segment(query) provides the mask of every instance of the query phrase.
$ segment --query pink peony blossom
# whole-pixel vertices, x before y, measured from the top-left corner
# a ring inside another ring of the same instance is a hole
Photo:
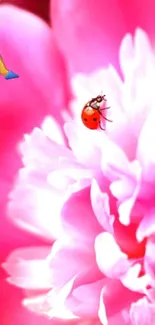
[[[52,317],[67,318],[78,317],[83,320],[92,320],[99,321],[103,324],[129,324],[140,325],[145,318],[145,325],[151,325],[154,318],[154,311],[155,301],[153,296],[155,264],[153,255],[155,239],[154,214],[154,200],[153,149],[151,143],[154,130],[154,88],[151,80],[155,80],[155,58],[147,36],[142,30],[137,29],[134,39],[128,33],[122,41],[120,49],[120,62],[124,79],[123,83],[113,66],[86,75],[82,74],[76,75],[72,81],[75,100],[71,102],[72,115],[69,122],[65,123],[64,130],[68,140],[68,146],[66,146],[59,130],[53,120],[49,118],[45,119],[41,129],[35,128],[31,134],[25,136],[25,140],[21,146],[24,168],[20,170],[15,188],[10,197],[9,214],[18,225],[41,236],[51,239],[55,236],[56,240],[52,248],[46,247],[23,249],[13,252],[3,266],[10,275],[8,281],[26,290],[26,297],[23,302],[30,310]],[[85,128],[82,124],[80,118],[81,108],[87,100],[96,94],[101,84],[107,96],[111,108],[108,112],[108,117],[113,120],[113,124],[107,124],[107,131],[92,131]]]
[[[65,39],[66,48],[62,39],[62,31],[53,24],[59,46],[64,52],[69,64],[75,101],[71,103],[72,116],[67,115],[64,107],[64,117],[71,120],[63,126],[68,142],[67,146],[58,127],[53,119],[47,118],[41,128],[35,128],[33,132],[25,136],[25,140],[21,147],[24,167],[20,172],[9,204],[9,215],[16,224],[50,241],[56,238],[54,246],[50,245],[17,250],[13,252],[3,266],[10,275],[9,282],[25,290],[25,298],[22,303],[31,310],[43,315],[68,319],[78,317],[73,322],[131,325],[151,325],[155,319],[154,256],[154,212],[153,167],[154,159],[152,146],[154,111],[154,54],[146,34],[140,29],[136,30],[134,42],[128,33],[123,39],[120,48],[120,63],[123,82],[112,65],[106,69],[102,67],[109,61],[117,66],[116,57],[116,49],[126,30],[122,30],[121,20],[119,27],[121,32],[114,47],[113,56],[110,56],[110,47],[106,46],[107,55],[103,56],[101,37],[103,29],[96,28],[99,33],[98,41],[93,49],[94,38],[87,26],[86,30],[91,36],[87,42],[90,55],[85,55],[84,45],[80,48],[77,37],[77,49],[71,41],[69,46],[70,37]],[[105,91],[111,110],[108,111],[108,117],[113,119],[113,124],[107,125],[107,133],[85,129],[80,120],[81,109],[85,101],[98,94],[101,90]],[[94,20],[98,17],[95,10],[91,11]],[[112,17],[117,14],[115,5],[112,11]],[[69,15],[73,18],[81,12],[79,7],[75,15]],[[73,72],[84,72],[74,77]],[[96,4],[96,8],[101,11],[103,7]],[[59,6],[58,11],[58,18],[61,11]],[[78,27],[76,20],[73,26]]]

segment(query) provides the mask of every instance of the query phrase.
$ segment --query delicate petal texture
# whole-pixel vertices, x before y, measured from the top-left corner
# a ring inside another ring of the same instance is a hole
[[[82,125],[81,124],[79,128],[76,127],[78,126],[74,123],[68,123],[70,122],[66,123],[64,127],[65,133],[69,141],[69,144],[77,160],[81,162],[83,164],[87,166],[87,168],[91,168],[96,169],[98,168],[100,164],[101,154],[101,146],[100,144],[102,139],[101,134],[99,134],[95,130],[93,134],[91,133]],[[92,160],[91,158],[93,155],[94,159]],[[81,143],[82,141],[83,145],[81,147]],[[82,140],[85,139],[85,141]]]
[[[155,305],[148,303],[149,302],[145,299],[147,298],[143,298],[136,303],[132,305],[130,312],[131,318],[133,325],[151,325],[154,323],[155,317]]]
[[[65,201],[68,196],[66,190],[70,185],[69,194],[89,185],[92,174],[84,168],[80,164],[74,163],[74,156],[72,152],[61,144],[53,141],[52,138],[51,129],[49,136],[46,135],[48,130],[45,126],[46,122],[43,127],[44,131],[35,128],[31,135],[25,137],[25,142],[21,146],[21,150],[23,154],[23,160],[25,167],[19,172],[23,183],[17,184],[16,189],[10,196],[12,200],[9,206],[9,214],[14,217],[15,222],[22,227],[39,235],[44,235],[49,238],[57,237],[62,232],[62,228],[60,224],[60,212]],[[92,217],[92,222],[98,229],[100,228],[97,222]],[[85,182],[80,182],[84,175],[86,178]],[[73,215],[67,213],[67,218]],[[22,199],[23,194],[25,198],[24,203]],[[61,134],[58,131],[59,139]],[[79,171],[77,174],[77,167]],[[27,184],[27,177],[29,181]],[[40,159],[40,154],[42,158]]]
[[[102,272],[107,276],[111,278],[119,277],[128,270],[129,266],[129,264],[127,260],[127,255],[121,252],[120,248],[119,247],[114,240],[113,236],[108,233],[105,232],[105,233],[98,235],[95,242],[96,260],[99,267]],[[110,247],[110,250],[107,250],[107,247]]]
[[[102,287],[104,284],[104,280],[99,280],[101,281],[96,281],[92,283],[87,283],[83,285],[79,286],[73,290],[72,295],[71,294],[67,300],[67,301],[66,305],[72,310],[74,314],[79,316],[82,317],[96,317],[96,315],[98,311],[98,305],[101,289],[102,291]],[[87,277],[88,279],[88,274]]]
[[[101,192],[96,181],[94,180],[91,187],[91,201],[94,212],[98,221],[104,229],[110,233],[113,233],[113,230],[114,216],[110,215],[109,199],[107,194]],[[103,209],[104,207],[104,211]]]
[[[46,136],[43,131],[36,129],[33,132],[31,137],[27,136],[25,143],[21,145],[21,149],[24,155],[23,160],[26,166],[29,165],[29,169],[22,169],[21,172],[22,183],[16,187],[16,191],[11,196],[13,200],[9,207],[15,217],[15,222],[23,227],[28,229],[33,232],[40,235],[44,234],[45,236],[50,238],[55,235],[60,231],[59,219],[53,223],[52,221],[56,216],[56,210],[59,215],[61,209],[60,198],[61,193],[64,193],[65,188],[59,189],[53,181],[49,178],[49,183],[47,183],[47,178],[54,169],[59,165],[60,153],[66,157],[72,157],[71,152],[66,148],[63,149],[62,145],[59,145]],[[25,180],[29,177],[29,183]],[[24,194],[24,206],[22,198]],[[35,205],[35,202],[38,202],[39,206]],[[53,190],[53,197],[52,199],[51,192]],[[40,162],[40,155],[41,154],[42,159]],[[58,155],[56,157],[56,151]],[[38,217],[40,218],[40,223],[38,218]],[[63,152],[62,154],[61,148]]]
[[[3,266],[7,272],[11,274],[11,277],[7,280],[11,283],[23,288],[30,289],[36,289],[34,288],[43,289],[48,289],[52,286],[50,271],[47,260],[46,259],[50,251],[50,248],[46,247],[33,248],[25,249],[18,250],[13,252],[8,258],[7,263],[3,263]]]
[[[146,293],[146,288],[151,284],[151,280],[149,274],[147,273],[141,276],[140,277],[141,272],[143,272],[141,264],[137,264],[139,263],[135,264],[128,270],[128,272],[121,277],[121,281],[125,287],[126,287],[130,290],[144,294]]]
[[[25,299],[23,303],[28,308],[30,304],[30,310],[34,311],[38,313],[42,313],[50,317],[51,318],[59,317],[59,316],[61,312],[61,318],[64,319],[74,318],[70,311],[66,309],[65,305],[65,301],[71,290],[73,285],[74,279],[70,280],[72,281],[67,282],[67,283],[62,289],[58,290],[52,290],[46,295],[48,296],[43,295],[39,295],[35,297],[31,298]],[[52,304],[52,308],[51,310],[51,306]]]
[[[77,193],[73,194],[71,198],[67,201],[62,210],[62,221],[63,227],[66,232],[70,238],[77,239],[87,244],[92,244],[97,234],[101,231],[101,227],[97,222],[90,204],[90,193],[89,189],[85,189]]]
[[[128,118],[128,123],[131,123],[132,127],[132,134],[137,138],[148,115],[151,110],[153,105],[152,105],[155,97],[154,93],[154,89],[151,81],[155,78],[155,60],[149,40],[146,33],[138,28],[135,34],[133,39],[130,34],[127,34],[122,42],[120,52],[120,62],[122,69],[125,82],[127,86],[124,88],[123,101],[123,106]],[[141,52],[142,43],[145,50]],[[150,84],[150,87],[148,87],[148,80]]]
[[[47,117],[46,117],[42,124],[42,129],[45,135],[52,140],[61,145],[65,145],[63,133],[61,128],[56,121],[49,116]]]
[[[51,270],[52,278],[52,282],[54,286],[64,286],[66,282],[68,282],[74,275],[78,275],[79,273],[79,263],[81,266],[80,274],[83,274],[90,271],[92,267],[92,262],[94,258],[93,252],[89,254],[88,248],[83,246],[82,244],[80,247],[80,243],[76,247],[75,243],[74,245],[68,244],[68,246],[62,243],[60,243],[57,240],[53,246],[52,251],[53,253],[49,257],[49,261]],[[66,265],[66,267],[64,270],[64,265]]]
[[[116,280],[109,280],[111,281],[107,281],[107,284],[102,291],[102,298],[106,308],[106,311],[108,319],[118,314],[124,310],[124,309],[128,309],[131,303],[131,302],[136,301],[141,297],[141,295],[137,293],[135,293],[129,290],[122,285],[120,281]],[[114,288],[112,296],[110,293],[112,289],[113,288]],[[122,296],[122,300],[121,298]]]
[[[155,156],[153,144],[152,138],[153,139],[155,135],[154,127],[154,123],[153,122],[155,118],[155,114],[154,105],[148,117],[147,118],[141,133],[140,136],[137,151],[137,156],[140,161],[141,161],[141,165],[143,166],[143,172],[144,178],[148,181],[154,181],[155,179],[154,167],[155,165]],[[150,169],[152,170],[151,175],[150,173]]]
[[[102,324],[107,325],[108,325],[108,319],[107,319],[105,306],[103,300],[103,292],[105,291],[101,292],[100,302],[98,314],[100,320]]]
[[[144,238],[148,237],[153,234],[155,233],[155,209],[150,209],[144,216],[137,230],[137,237],[138,241],[142,241]]]
[[[67,300],[66,305],[75,315],[82,317],[95,317],[98,313],[99,303],[100,299],[103,299],[105,306],[108,318],[110,320],[123,310],[129,306],[130,306],[131,302],[135,301],[142,296],[136,293],[136,294],[122,286],[119,280],[110,280],[106,278],[102,280],[97,281],[93,283],[89,283],[88,275],[87,277],[87,283],[84,285],[79,285],[77,289],[74,289],[72,293]],[[116,288],[115,289],[112,296],[111,292],[112,288]],[[117,299],[121,296],[125,299]],[[101,296],[101,292],[103,293]]]
[[[155,249],[155,238],[153,235],[148,241],[146,246],[146,250],[145,263],[144,261],[145,265],[145,268],[148,273],[151,277],[151,281],[153,284],[154,287],[155,285],[155,253],[154,255]],[[155,302],[155,298],[154,296],[154,300]]]

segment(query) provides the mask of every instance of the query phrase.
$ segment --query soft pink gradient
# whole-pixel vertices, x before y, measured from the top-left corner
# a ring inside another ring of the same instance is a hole
[[[60,107],[66,107],[69,96],[64,62],[57,49],[53,37],[51,29],[43,22],[38,18],[23,11],[7,6],[0,6],[0,35],[1,53],[6,63],[7,67],[19,74],[20,78],[16,80],[6,81],[1,76],[0,83],[1,94],[0,99],[0,121],[1,125],[0,130],[0,156],[1,166],[0,170],[1,186],[1,204],[5,200],[8,189],[15,173],[21,164],[20,156],[18,155],[17,146],[18,142],[22,139],[24,133],[30,131],[34,125],[39,125],[46,114],[53,114],[61,124]],[[2,235],[4,235],[5,227],[4,227]]]
[[[71,73],[76,72],[90,72],[94,69],[103,67],[112,62],[119,70],[118,51],[122,39],[127,32],[133,33],[137,27],[143,28],[149,35],[154,43],[155,27],[153,23],[154,20],[155,10],[154,0],[135,0],[137,1],[131,0],[111,0],[107,1],[101,0],[75,0],[51,0],[51,11],[53,27],[60,47],[66,55]]]
[[[38,230],[41,235],[51,240],[53,235],[53,229],[49,228],[49,218],[45,219],[47,212],[42,217],[42,224],[38,207],[33,200],[36,194],[36,188],[40,189],[43,184],[43,190],[51,191],[51,183],[48,189],[45,180],[50,168],[52,172],[56,170],[48,179],[52,184],[53,203],[55,202],[56,194],[55,185],[61,185],[60,174],[57,163],[54,166],[51,157],[57,157],[61,154],[64,158],[59,166],[62,171],[64,188],[59,189],[58,199],[63,196],[68,184],[75,185],[78,196],[74,193],[64,206],[62,228],[72,241],[67,245],[62,243],[54,259],[50,257],[50,269],[54,285],[63,285],[71,277],[78,276],[67,300],[67,305],[76,313],[86,317],[90,323],[97,323],[96,315],[99,311],[100,320],[104,323],[105,317],[103,301],[107,307],[107,314],[111,325],[123,325],[132,323],[125,320],[128,315],[128,308],[132,302],[141,297],[141,293],[134,293],[130,290],[124,288],[120,282],[120,264],[124,273],[128,267],[125,257],[113,243],[117,258],[115,272],[111,275],[113,263],[109,266],[102,263],[102,255],[100,251],[101,244],[105,242],[105,237],[99,234],[104,228],[108,232],[112,231],[113,214],[116,214],[116,199],[121,202],[126,203],[126,199],[130,198],[126,208],[126,220],[128,220],[132,206],[136,200],[139,189],[139,171],[135,168],[137,173],[133,173],[130,159],[135,157],[135,136],[131,145],[130,132],[125,123],[124,133],[127,129],[128,146],[117,130],[111,134],[111,139],[115,141],[120,147],[117,152],[120,159],[119,164],[124,164],[121,149],[125,151],[129,159],[125,168],[129,165],[129,173],[125,176],[131,186],[127,187],[126,181],[117,182],[117,178],[123,176],[125,171],[111,168],[111,160],[107,160],[107,166],[101,164],[100,155],[100,150],[91,137],[86,144],[91,150],[91,154],[87,156],[87,150],[83,161],[78,164],[72,153],[66,156],[66,150],[52,144],[50,154],[48,148],[50,149],[49,141],[43,135],[43,147],[39,148],[42,135],[30,145],[34,153],[33,158],[31,150],[29,156],[33,160],[24,164],[33,164],[35,156],[39,159],[35,163],[36,172],[26,176],[30,176],[30,181],[35,183],[34,193],[30,192],[31,204],[26,208],[27,201],[23,202],[24,206],[19,201],[26,192],[22,192],[20,197],[17,189],[13,213],[14,218],[18,221],[24,217],[29,225],[35,226],[35,234]],[[61,1],[61,7],[57,0],[53,4],[53,10],[52,17],[56,39],[68,62],[70,72],[90,72],[94,69],[104,67],[108,62],[113,63],[118,69],[118,49],[123,37],[127,31],[134,31],[137,26],[144,27],[153,41],[154,32],[152,23],[154,14],[154,2],[144,3],[137,1],[125,6],[123,1],[116,1],[107,4],[105,1],[95,1],[95,7],[91,2],[85,1],[81,2]],[[129,259],[142,257],[142,263],[146,247],[144,242],[139,244],[135,236],[135,230],[139,224],[139,220],[134,224],[129,220],[130,225],[125,229],[116,217],[115,239],[121,250],[125,252]],[[130,309],[130,317],[134,325],[152,325],[153,309],[153,297],[150,304],[143,298]],[[100,189],[94,191],[92,204],[93,212],[89,202],[89,190],[85,190],[94,175],[93,169],[98,182],[105,169],[109,179],[107,185],[112,184],[110,190],[117,199],[110,198],[111,215],[109,215],[108,197],[106,193],[100,193]],[[25,268],[25,263],[21,263],[21,269],[18,269],[18,260],[13,268],[14,254],[10,265],[5,265],[12,277],[12,282],[19,286],[26,287],[24,283],[26,274],[29,287],[32,274],[29,271],[29,264]],[[79,143],[76,137],[75,126],[70,127],[66,127],[66,131],[72,150],[79,158],[82,154],[80,148],[85,148],[83,139],[88,139],[78,133]],[[154,249],[154,242],[151,238],[147,246],[147,252],[145,262],[145,269],[153,278],[154,272],[152,257],[152,249]],[[151,210],[147,219],[143,219],[139,236],[142,236],[146,221],[154,216]],[[106,282],[105,296],[101,295],[100,308],[98,312],[99,293]],[[146,148],[143,141],[138,159],[145,157]],[[45,169],[41,170],[41,163],[40,158],[45,156]],[[47,98],[51,97],[50,88],[46,85],[45,89]],[[38,92],[34,92],[34,102],[39,105]],[[97,206],[98,203],[105,207],[105,216]],[[38,306],[33,306],[33,302],[28,301],[30,309],[38,310]],[[126,283],[134,284],[133,278],[127,276]],[[37,246],[40,241],[31,243],[30,236],[27,242],[33,246]],[[20,284],[16,276],[20,271],[22,275]],[[81,210],[84,215],[89,214],[89,218],[80,218]],[[47,110],[46,114],[49,114],[47,100],[43,105]],[[124,301],[117,301],[119,295],[125,297]],[[95,239],[95,251],[97,259],[95,261],[93,247]],[[139,319],[135,318],[135,310],[139,311]],[[90,284],[94,279],[100,281],[94,285]],[[146,236],[150,236],[151,230],[149,226]],[[62,88],[66,94],[66,82]],[[65,109],[65,104],[61,102],[60,107]],[[120,313],[125,306],[125,315]],[[26,127],[21,133],[30,131]],[[48,304],[51,309],[52,304],[50,298]],[[141,124],[137,132],[138,137],[141,129]],[[98,159],[93,162],[94,153]],[[56,107],[52,98],[52,108]],[[88,170],[88,160],[92,164]],[[27,190],[22,182],[22,190]],[[63,269],[63,273],[58,274],[59,269]],[[39,289],[40,280],[35,288]],[[135,282],[139,272],[135,273]],[[138,284],[141,290],[143,282]],[[32,291],[26,293],[31,297]],[[57,83],[53,83],[56,87],[54,93],[57,89]],[[69,193],[76,189],[71,188]],[[144,316],[141,310],[146,311]],[[26,254],[23,252],[23,260]],[[111,262],[115,262],[113,256]],[[116,267],[119,260],[119,268]],[[88,265],[90,268],[88,277]],[[111,276],[117,278],[111,280]],[[104,13],[104,20],[101,14]],[[136,190],[133,192],[136,183]],[[150,319],[147,317],[150,312]],[[51,210],[51,215],[55,214]],[[150,221],[150,226],[154,225]],[[112,292],[114,287],[116,291]],[[7,323],[12,325],[11,321]]]
[[[0,75],[0,194],[0,260],[0,264],[4,261],[9,253],[14,249],[20,246],[37,245],[43,242],[30,235],[16,229],[6,218],[6,208],[7,194],[11,189],[14,178],[18,169],[21,165],[21,159],[17,149],[18,143],[22,140],[24,132],[30,132],[34,126],[39,125],[46,114],[54,114],[61,124],[60,108],[67,107],[69,95],[66,70],[65,65],[55,43],[52,31],[42,20],[26,12],[11,6],[0,5],[0,53],[9,69],[20,75],[19,79],[7,81]],[[0,279],[2,290],[0,296],[3,303],[1,311],[0,324],[19,324],[18,318],[17,305],[20,305],[21,295],[18,290],[11,288],[8,284],[4,282],[4,274]],[[25,310],[20,322],[24,323]],[[17,299],[9,298],[11,292],[16,298]],[[19,314],[23,308],[19,307]],[[34,323],[34,316],[32,316],[33,321]]]

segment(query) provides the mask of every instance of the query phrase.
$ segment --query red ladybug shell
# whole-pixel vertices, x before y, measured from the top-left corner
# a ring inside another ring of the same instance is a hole
[[[101,117],[100,112],[99,114],[99,110],[95,109],[90,106],[85,105],[82,111],[81,116],[82,121],[85,126],[90,129],[97,129],[99,126],[100,121]]]
[[[103,96],[100,95],[96,97],[91,99],[84,107],[81,114],[81,118],[83,123],[87,128],[92,129],[97,129],[99,128],[105,131],[105,127],[104,129],[101,124],[101,119],[104,120],[111,122],[112,122],[111,120],[107,119],[108,118],[104,116],[102,112],[110,108],[110,107],[103,106],[102,103],[106,102],[105,95]]]

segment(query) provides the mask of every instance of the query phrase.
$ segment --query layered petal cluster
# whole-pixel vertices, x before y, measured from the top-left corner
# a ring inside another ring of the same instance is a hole
[[[9,215],[18,225],[43,237],[50,239],[55,238],[55,242],[52,248],[47,247],[17,250],[11,254],[4,266],[10,275],[9,281],[25,290],[26,297],[24,301],[24,305],[36,312],[52,317],[72,319],[77,317],[79,321],[97,322],[110,325],[116,324],[127,325],[151,325],[155,318],[155,260],[154,256],[155,244],[154,172],[155,156],[154,144],[155,94],[154,90],[155,70],[155,56],[146,33],[137,28],[134,38],[128,33],[122,41],[119,53],[123,81],[119,76],[112,65],[89,74],[77,74],[72,81],[73,90],[75,97],[71,104],[71,112],[70,121],[65,123],[64,130],[68,143],[64,142],[61,131],[52,118],[46,118],[41,128],[35,128],[25,139],[21,146],[24,167],[20,171],[13,191],[10,196]],[[103,88],[111,108],[107,114],[108,118],[113,119],[113,123],[106,125],[106,132],[97,130],[93,131],[86,129],[80,120],[81,108],[87,100],[95,95]]]

